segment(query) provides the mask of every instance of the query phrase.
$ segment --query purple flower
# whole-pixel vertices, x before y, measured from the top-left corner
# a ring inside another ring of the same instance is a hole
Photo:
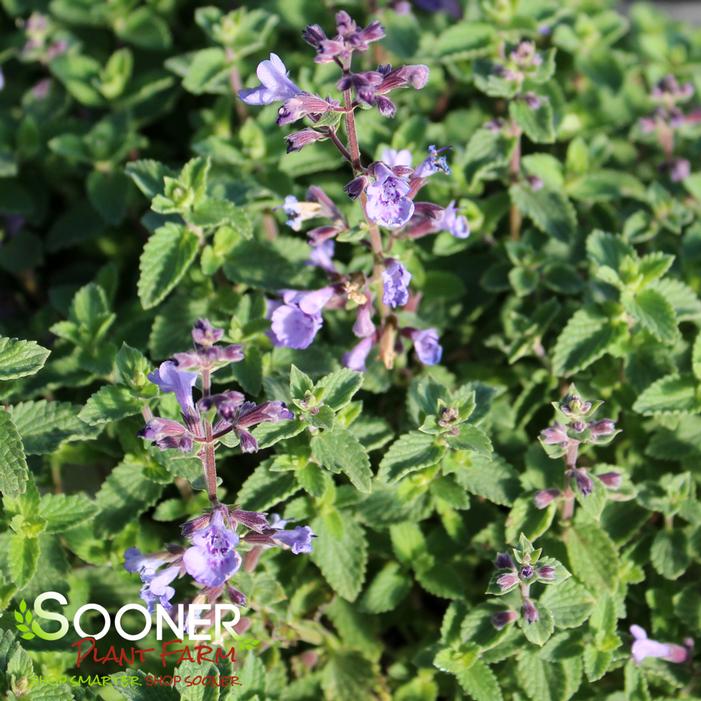
[[[280,126],[292,123],[304,117],[312,115],[321,115],[338,107],[338,104],[314,95],[303,93],[299,94],[286,100],[283,105],[279,109],[278,113],[277,124]]]
[[[637,625],[631,625],[630,631],[634,639],[632,646],[632,656],[636,664],[640,664],[644,659],[649,657],[662,659],[677,664],[686,662],[689,657],[689,650],[687,647],[671,643],[663,643],[648,638],[646,631],[641,627]]]
[[[312,265],[332,274],[337,272],[333,259],[335,244],[332,239],[326,239],[318,245],[312,246],[308,262]]]
[[[437,150],[434,145],[428,147],[429,156],[415,169],[413,177],[424,179],[436,173],[441,172],[446,174],[450,174],[451,170],[445,157],[439,155],[448,149],[448,146]]]
[[[197,374],[178,369],[177,363],[167,360],[160,364],[159,368],[148,375],[148,379],[153,383],[157,385],[162,392],[174,392],[177,400],[186,418],[192,418],[196,416],[196,412],[194,406],[192,396],[192,389],[195,384],[197,378]]]
[[[311,128],[304,128],[302,130],[288,134],[285,138],[287,142],[287,153],[299,151],[305,146],[328,137],[323,133]]]
[[[497,576],[496,583],[499,587],[502,593],[505,593],[509,591],[519,584],[519,579],[518,575],[514,572],[508,572]]]
[[[206,347],[211,346],[220,341],[224,334],[224,330],[213,327],[211,323],[206,319],[199,319],[194,324],[192,332],[192,337],[195,344]]]
[[[375,181],[366,187],[367,199],[367,214],[372,221],[388,228],[399,228],[408,222],[414,212],[414,203],[406,196],[409,192],[410,188],[407,178],[396,176],[384,163],[376,163],[374,170]]]
[[[409,296],[408,286],[412,276],[400,262],[391,258],[386,264],[385,268],[382,273],[383,287],[383,303],[392,308],[403,306],[407,303]]]
[[[143,439],[152,442],[162,450],[177,448],[183,452],[190,452],[193,444],[193,438],[191,433],[181,424],[175,420],[157,417],[148,420],[144,428],[137,434]]]
[[[398,150],[387,148],[382,152],[381,161],[391,168],[398,166],[411,167],[412,155],[410,150],[406,149]]]
[[[517,612],[512,610],[506,610],[499,612],[492,615],[491,620],[492,625],[498,630],[502,629],[507,625],[515,621],[518,617]]]
[[[608,436],[614,433],[616,430],[615,422],[610,419],[603,419],[595,422],[591,422],[588,427],[592,435],[596,437],[604,436]]]
[[[295,231],[301,230],[301,225],[304,221],[318,217],[321,213],[321,207],[318,203],[305,201],[301,203],[294,195],[287,195],[283,203],[282,208],[288,219],[285,223]]]
[[[315,535],[309,526],[298,526],[290,530],[279,529],[270,537],[279,544],[289,548],[294,554],[307,553],[312,552],[312,539]]]
[[[333,295],[334,291],[331,286],[315,291],[307,292],[290,290],[283,292],[283,303],[276,303],[272,306],[270,335],[275,345],[298,349],[307,348],[313,341],[317,333],[323,324],[321,310]]]
[[[466,239],[470,234],[470,229],[468,221],[466,217],[462,215],[458,215],[455,205],[455,201],[451,201],[449,205],[445,208],[437,225],[440,230],[446,231],[456,238],[461,239]]]
[[[569,438],[566,429],[562,424],[555,424],[541,431],[540,436],[542,442],[548,445],[558,445],[569,442]]]
[[[527,598],[523,600],[522,610],[524,617],[527,623],[531,624],[537,622],[539,619],[539,614],[537,609],[535,605],[531,599]]]
[[[559,497],[561,493],[559,489],[548,489],[537,492],[534,498],[534,503],[537,509],[545,509],[555,498]]]
[[[599,480],[606,486],[612,489],[618,489],[621,485],[622,481],[622,477],[621,473],[614,471],[609,472],[598,475]]]
[[[375,334],[376,328],[372,320],[374,309],[371,298],[368,298],[364,305],[358,306],[356,320],[353,326],[353,333],[360,338],[366,338]]]
[[[443,350],[439,342],[439,338],[436,329],[432,328],[424,330],[413,330],[411,333],[411,338],[414,344],[414,348],[419,359],[424,365],[434,365],[440,362]]]
[[[523,579],[529,579],[533,576],[534,570],[531,565],[524,565],[521,569],[519,575]]]
[[[375,340],[373,336],[369,336],[364,338],[350,351],[344,354],[342,360],[344,366],[352,370],[359,372],[364,372],[366,368],[365,364],[368,356],[373,347]]]
[[[246,103],[250,105],[267,105],[277,101],[285,101],[301,93],[301,89],[289,79],[286,67],[277,54],[271,53],[270,59],[260,62],[257,68],[257,75],[261,83],[259,87],[239,91],[239,97]]]
[[[556,571],[555,568],[549,565],[544,565],[536,568],[536,574],[539,580],[546,582],[551,582],[555,580]]]
[[[0,91],[4,89],[5,83],[5,79],[4,74],[1,68],[0,69]]]
[[[147,605],[149,612],[153,612],[157,603],[166,609],[170,609],[171,605],[170,601],[175,593],[174,587],[168,586],[178,574],[180,570],[179,566],[174,565],[147,579],[140,591],[140,596]]]
[[[675,158],[669,165],[669,173],[670,179],[674,182],[680,182],[689,177],[691,170],[691,164],[687,159],[679,158]]]
[[[495,560],[495,567],[498,569],[515,569],[515,567],[512,558],[506,553],[498,553]]]
[[[575,482],[580,491],[583,496],[587,496],[591,494],[593,490],[593,482],[585,469],[575,468],[572,471]]]
[[[219,509],[213,512],[210,522],[207,526],[196,531],[191,535],[192,546],[186,550],[183,556],[183,563],[187,572],[199,583],[209,587],[217,587],[223,585],[239,568],[241,564],[241,558],[235,549],[239,542],[239,538],[236,533],[225,525],[223,511]]]
[[[344,190],[350,199],[357,199],[366,189],[368,182],[368,178],[364,174],[353,179],[344,186]]]

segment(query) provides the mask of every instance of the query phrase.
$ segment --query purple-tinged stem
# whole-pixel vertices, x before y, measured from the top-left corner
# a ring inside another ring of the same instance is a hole
[[[205,481],[210,502],[214,505],[218,504],[217,491],[217,478],[215,452],[211,420],[203,414],[202,421],[205,439],[205,444],[203,449],[200,453],[203,466]],[[209,397],[211,393],[211,377],[209,369],[203,369],[202,374],[202,387],[203,397]]]

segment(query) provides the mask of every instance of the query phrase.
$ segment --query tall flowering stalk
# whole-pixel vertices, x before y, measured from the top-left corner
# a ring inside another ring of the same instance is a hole
[[[534,499],[535,505],[539,508],[545,508],[556,499],[562,501],[562,518],[569,519],[573,517],[576,492],[585,498],[592,494],[596,478],[607,487],[615,489],[621,485],[621,475],[617,472],[610,472],[593,477],[586,468],[577,464],[581,445],[608,445],[620,431],[611,419],[593,420],[593,416],[604,402],[600,401],[586,401],[578,393],[575,386],[571,385],[567,394],[560,402],[552,403],[562,419],[541,432],[539,440],[550,457],[564,457],[565,461],[564,486],[562,490],[555,488],[548,488],[537,493]]]
[[[220,504],[217,493],[216,447],[227,434],[236,434],[241,452],[256,452],[259,445],[250,430],[258,424],[289,420],[294,416],[281,401],[273,401],[256,404],[247,400],[240,392],[230,390],[212,394],[212,374],[226,365],[243,359],[243,349],[239,344],[218,345],[225,333],[204,319],[196,322],[192,331],[193,350],[177,353],[148,376],[163,393],[174,393],[181,411],[181,421],[152,416],[150,410],[145,411],[147,423],[139,435],[162,450],[174,449],[197,455],[201,461],[210,507],[207,512],[183,525],[182,532],[190,546],[168,545],[163,552],[145,555],[134,547],[125,552],[125,567],[129,572],[138,573],[142,581],[141,597],[152,610],[157,603],[169,609],[176,590],[170,585],[176,579],[188,574],[200,588],[199,600],[214,602],[226,591],[234,604],[245,605],[246,596],[227,582],[242,566],[253,569],[263,548],[276,546],[286,548],[296,554],[310,552],[313,533],[307,525],[286,529],[286,522],[278,517],[269,520],[265,513],[246,511]],[[193,398],[193,389],[199,384],[200,399]]]
[[[292,229],[298,232],[306,220],[321,219],[326,221],[307,232],[313,252],[309,261],[324,270],[332,284],[317,291],[281,290],[280,299],[270,302],[271,338],[275,344],[299,349],[308,347],[323,324],[322,310],[349,306],[358,310],[353,332],[361,340],[344,357],[345,365],[360,371],[375,346],[386,367],[392,369],[396,355],[402,351],[402,338],[413,343],[418,359],[425,364],[439,363],[442,354],[436,330],[401,326],[394,310],[404,307],[416,311],[420,300],[410,292],[411,274],[397,257],[389,254],[394,240],[415,239],[444,230],[461,239],[470,235],[467,219],[459,213],[453,201],[446,207],[415,200],[428,178],[437,173],[451,173],[442,150],[431,146],[427,157],[416,167],[412,167],[410,152],[386,150],[381,160],[367,163],[362,154],[355,114],[358,109],[376,109],[386,118],[394,117],[397,109],[389,94],[400,88],[423,89],[429,72],[426,65],[378,66],[376,70],[358,71],[353,68],[354,55],[367,52],[370,44],[384,38],[384,28],[376,21],[361,29],[345,10],[336,14],[336,34],[330,38],[319,25],[309,25],[302,36],[316,51],[315,62],[336,64],[341,74],[337,83],[338,99],[324,98],[304,91],[291,80],[283,62],[275,53],[258,65],[259,86],[239,91],[240,98],[249,105],[280,103],[277,122],[280,126],[306,119],[305,127],[286,136],[288,152],[298,151],[313,142],[330,141],[350,166],[353,177],[344,188],[348,196],[359,203],[362,212],[364,243],[372,250],[373,270],[353,275],[341,275],[333,264],[333,240],[350,231],[349,223],[320,187],[310,188],[305,202],[289,195],[282,206]]]

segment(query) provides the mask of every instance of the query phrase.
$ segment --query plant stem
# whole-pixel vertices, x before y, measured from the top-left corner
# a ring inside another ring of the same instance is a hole
[[[242,87],[242,83],[239,71],[237,66],[232,65],[229,74],[230,85],[234,94],[234,107],[238,117],[242,124],[248,117],[248,113],[242,101],[238,100],[238,94]],[[231,48],[226,48],[226,54],[227,60],[233,64],[235,58],[235,54]]]
[[[516,135],[516,143],[511,158],[509,170],[511,183],[517,182],[520,176],[521,164],[521,133],[519,129]],[[512,240],[518,240],[520,237],[520,233],[522,221],[522,217],[520,212],[513,202],[510,209],[510,232]]]
[[[203,449],[200,453],[209,500],[213,506],[218,504],[217,491],[217,476],[214,443],[211,420],[207,417],[203,415],[202,422],[205,439],[205,444]],[[202,370],[202,387],[203,397],[209,397],[211,393],[211,375],[208,369]]]

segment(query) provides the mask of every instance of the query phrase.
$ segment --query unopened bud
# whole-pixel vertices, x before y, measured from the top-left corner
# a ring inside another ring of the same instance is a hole
[[[542,490],[537,493],[534,498],[534,503],[537,509],[545,509],[555,498],[559,497],[561,493],[559,489],[545,489],[547,490]]]
[[[512,610],[505,610],[500,612],[493,614],[491,618],[492,625],[498,630],[503,629],[507,625],[515,621],[518,617],[517,612]]]

